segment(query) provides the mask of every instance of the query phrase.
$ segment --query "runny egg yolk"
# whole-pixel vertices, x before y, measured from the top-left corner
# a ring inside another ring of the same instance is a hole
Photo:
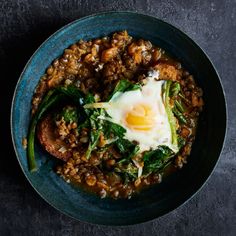
[[[148,131],[150,130],[154,127],[155,123],[154,117],[154,113],[151,107],[145,104],[137,104],[139,105],[135,105],[126,115],[126,116],[125,120],[127,125],[130,129],[144,131]]]

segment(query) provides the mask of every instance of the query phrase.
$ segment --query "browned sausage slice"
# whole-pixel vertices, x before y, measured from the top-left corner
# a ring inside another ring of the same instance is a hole
[[[72,151],[68,151],[68,146],[64,141],[59,139],[59,135],[56,130],[53,120],[52,115],[48,115],[42,119],[38,126],[37,135],[39,140],[41,144],[44,148],[47,151],[52,155],[57,158],[62,159],[60,160],[67,161],[72,155]]]
[[[160,74],[159,73],[159,78],[164,80],[170,80],[175,81],[179,79],[181,75],[180,71],[173,65],[171,65],[167,63],[161,62],[154,66],[154,69],[158,70]]]

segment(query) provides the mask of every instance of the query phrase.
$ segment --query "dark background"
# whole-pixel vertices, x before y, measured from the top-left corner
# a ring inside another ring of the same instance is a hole
[[[0,122],[1,126],[0,199],[0,235],[101,235],[136,235],[236,235],[236,162],[235,158],[236,148],[236,75],[235,69],[236,65],[236,0],[201,1],[179,0],[156,1],[152,0],[86,0],[82,1],[70,0],[16,0],[9,1],[0,0],[0,60],[1,94],[0,106],[1,110]],[[109,227],[93,225],[76,221],[60,213],[42,200],[25,179],[17,162],[11,141],[9,119],[11,101],[15,85],[24,66],[31,55],[46,38],[55,31],[66,24],[80,17],[106,10],[131,10],[152,15],[164,20],[172,24],[185,32],[201,46],[209,55],[221,76],[226,95],[228,107],[228,133],[225,145],[219,162],[209,181],[198,194],[185,205],[154,221],[138,225],[126,227]]]

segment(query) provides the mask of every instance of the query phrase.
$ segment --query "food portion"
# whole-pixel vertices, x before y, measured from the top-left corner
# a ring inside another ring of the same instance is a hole
[[[28,137],[28,152],[29,166],[32,171],[37,169],[34,157],[34,142],[36,137],[41,145],[48,153],[61,160],[61,164],[57,166],[55,171],[68,182],[84,187],[88,191],[97,193],[100,197],[129,198],[144,187],[162,181],[162,177],[182,167],[187,161],[195,135],[198,117],[203,107],[202,90],[196,84],[192,75],[182,67],[180,63],[169,56],[164,50],[153,45],[148,41],[141,39],[135,40],[125,31],[115,33],[109,37],[87,41],[80,41],[64,51],[63,55],[54,61],[40,81],[36,89],[32,102],[32,116]]]

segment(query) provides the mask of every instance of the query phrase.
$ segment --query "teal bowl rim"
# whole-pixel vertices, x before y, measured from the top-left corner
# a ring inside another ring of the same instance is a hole
[[[87,20],[85,19],[115,14],[132,14],[137,15],[148,18],[152,20],[161,22],[181,34],[184,35],[185,39],[189,41],[193,45],[201,51],[203,55],[207,58],[215,72],[218,78],[224,99],[225,111],[225,125],[224,123],[225,130],[223,140],[218,157],[212,169],[209,174],[205,179],[203,183],[197,188],[194,193],[184,199],[180,204],[167,210],[162,214],[156,217],[148,217],[150,216],[145,217],[145,220],[128,224],[124,224],[120,225],[116,224],[108,224],[111,226],[122,226],[133,225],[151,221],[169,213],[174,210],[184,205],[198,193],[205,185],[211,176],[215,169],[218,163],[224,147],[227,135],[228,123],[228,112],[226,98],[224,88],[220,77],[214,65],[205,51],[195,42],[182,30],[179,29],[171,24],[166,22],[163,20],[151,15],[147,14],[139,13],[136,11],[103,11],[101,12],[82,17],[71,22],[62,27],[49,36],[36,50],[32,55],[26,64],[16,84],[11,105],[10,121],[11,135],[12,141],[18,162],[26,178],[35,191],[39,194],[42,199],[43,199],[50,205],[56,209],[60,212],[76,220],[92,224],[97,224],[96,222],[92,222],[82,221],[78,218],[76,218],[63,210],[63,209],[59,208],[54,204],[49,201],[45,196],[36,189],[27,176],[25,171],[21,163],[20,159],[15,143],[15,138],[13,134],[13,109],[17,90],[18,86],[22,79],[22,77],[29,65],[32,60],[37,52],[52,38],[68,27],[80,21]],[[102,224],[98,223],[101,225],[109,225],[107,224]]]

